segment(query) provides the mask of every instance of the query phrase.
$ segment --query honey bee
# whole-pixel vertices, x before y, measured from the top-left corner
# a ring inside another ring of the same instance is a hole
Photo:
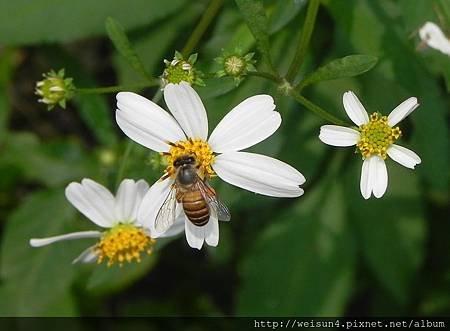
[[[175,182],[172,186],[168,195],[157,214],[155,222],[155,228],[160,233],[164,232],[175,222],[177,202],[181,204],[187,218],[196,226],[205,226],[208,222],[211,215],[215,216],[222,221],[229,221],[231,216],[227,207],[219,200],[215,191],[209,184],[206,179],[202,179],[199,175],[199,173],[195,158],[189,155],[183,156],[175,160],[173,164],[176,170]]]

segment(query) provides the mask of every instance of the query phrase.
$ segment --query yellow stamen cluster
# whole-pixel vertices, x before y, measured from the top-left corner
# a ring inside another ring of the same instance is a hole
[[[110,266],[117,262],[121,267],[125,261],[130,263],[134,260],[141,262],[141,253],[151,254],[153,245],[156,241],[148,236],[142,229],[130,224],[118,224],[105,233],[98,244],[94,248],[95,252],[98,256],[97,262],[100,263],[106,259],[108,260],[107,265]]]
[[[166,159],[168,165],[165,171],[168,175],[172,177],[175,175],[176,169],[173,164],[178,158],[185,156],[193,156],[195,159],[201,176],[206,177],[210,177],[214,175],[214,172],[211,166],[214,161],[214,155],[208,143],[200,139],[190,139],[186,141],[181,141],[174,143],[170,143],[171,147],[168,153],[163,153]]]
[[[401,137],[401,131],[399,127],[392,128],[388,125],[386,116],[381,116],[377,113],[371,114],[369,123],[361,125],[359,129],[361,137],[357,145],[364,159],[376,154],[385,159],[386,159],[387,148]]]

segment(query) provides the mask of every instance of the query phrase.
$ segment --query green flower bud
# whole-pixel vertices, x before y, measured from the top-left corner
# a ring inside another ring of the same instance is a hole
[[[191,54],[186,61],[183,57],[182,54],[175,50],[175,55],[173,61],[164,60],[166,67],[161,78],[162,78],[162,85],[163,87],[169,83],[177,84],[183,81],[188,83],[191,85],[206,86],[201,78],[202,73],[193,66],[197,60],[197,54]]]
[[[214,60],[220,64],[221,68],[215,73],[219,77],[229,76],[234,78],[237,86],[246,74],[249,72],[256,71],[254,64],[257,62],[253,59],[254,53],[249,53],[245,55],[242,55],[242,51],[237,48],[232,52],[225,52],[219,57]]]
[[[40,97],[39,102],[47,104],[48,111],[57,105],[62,106],[60,107],[65,108],[67,100],[69,100],[74,96],[75,88],[73,84],[73,79],[64,77],[65,73],[63,68],[56,73],[53,69],[49,73],[43,74],[44,79],[42,81],[38,81],[36,84],[35,94]]]

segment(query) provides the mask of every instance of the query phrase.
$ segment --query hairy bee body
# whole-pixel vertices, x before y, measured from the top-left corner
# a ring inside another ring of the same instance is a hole
[[[197,226],[202,226],[208,223],[210,215],[209,206],[200,190],[198,185],[196,185],[199,180],[195,166],[195,160],[191,157],[187,157],[176,160],[177,173],[176,180],[176,185],[177,189],[176,196],[177,201],[182,204],[185,214],[190,221]]]
[[[207,224],[210,216],[209,207],[199,189],[194,190],[190,190],[184,191],[182,188],[177,191],[177,201],[182,203],[183,209],[187,217],[191,222],[197,226],[202,226]]]
[[[186,155],[176,159],[173,164],[176,170],[175,180],[165,200],[161,206],[155,220],[155,228],[157,232],[163,233],[174,224],[176,216],[177,203],[181,205],[188,220],[196,226],[201,227],[207,225],[211,216],[222,221],[229,221],[231,216],[226,206],[218,199],[215,190],[207,183],[207,178],[201,173],[194,157],[190,155]]]

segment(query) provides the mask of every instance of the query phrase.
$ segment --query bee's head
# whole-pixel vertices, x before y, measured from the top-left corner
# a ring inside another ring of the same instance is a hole
[[[175,168],[189,166],[193,166],[196,164],[196,160],[194,156],[190,155],[186,155],[178,158],[173,162],[173,165]]]

